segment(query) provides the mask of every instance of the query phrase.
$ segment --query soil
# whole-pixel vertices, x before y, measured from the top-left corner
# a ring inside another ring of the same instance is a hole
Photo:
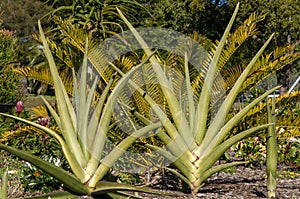
[[[215,174],[206,180],[203,187],[195,197],[190,194],[185,194],[181,191],[174,188],[176,187],[180,187],[180,181],[174,178],[174,175],[167,175],[164,181],[158,180],[150,187],[161,190],[167,189],[166,193],[170,194],[173,196],[163,195],[153,195],[142,193],[138,193],[138,196],[140,196],[146,199],[191,199],[193,198],[198,199],[202,198],[209,199],[256,199],[267,198],[266,175],[265,167],[251,169],[251,168],[240,166],[235,168],[233,173],[220,172]],[[299,168],[294,169],[295,176],[291,175],[277,178],[277,185],[276,198],[281,199],[300,199],[300,183]],[[286,170],[293,172],[293,169],[281,166],[278,166],[278,174],[291,173]],[[20,193],[16,195],[11,193],[8,198],[20,197]],[[36,193],[26,194],[22,193],[26,196],[40,195],[42,193]],[[93,199],[90,197],[84,196],[80,199]],[[137,193],[133,193],[131,194],[136,195]]]
[[[163,199],[161,198],[169,199],[173,198],[178,199],[202,198],[209,199],[256,199],[267,198],[266,177],[266,171],[265,167],[251,169],[243,166],[239,166],[234,173],[228,173],[222,172],[215,174],[208,179],[205,183],[203,188],[199,192],[195,197],[189,194],[184,194],[181,192],[174,191],[171,193],[175,193],[179,196],[150,196],[146,194],[143,194],[143,197],[150,199]],[[295,178],[291,178],[291,176],[286,177],[282,177],[277,179],[277,183],[276,198],[281,199],[287,198],[288,199],[300,199],[300,177]],[[278,167],[278,174],[283,172],[288,168],[284,167]]]

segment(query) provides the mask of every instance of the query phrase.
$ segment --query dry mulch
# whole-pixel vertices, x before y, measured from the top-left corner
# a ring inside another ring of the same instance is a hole
[[[234,173],[228,173],[222,172],[215,174],[205,181],[205,183],[203,187],[195,197],[190,194],[185,194],[180,191],[176,190],[172,190],[167,192],[177,196],[157,195],[153,195],[141,193],[137,194],[147,199],[189,199],[193,198],[198,199],[202,198],[209,199],[258,199],[267,198],[266,178],[266,174],[265,167],[252,169],[243,166],[239,166]],[[295,178],[285,177],[277,178],[277,185],[276,198],[281,199],[300,199],[300,178],[299,176]],[[166,179],[165,183],[160,182],[153,187],[162,190],[167,187],[170,189],[179,183],[176,179]],[[278,167],[278,173],[282,173],[287,168],[283,167]],[[80,197],[87,199],[92,197]],[[13,197],[12,195],[9,196]],[[299,168],[298,171],[299,174]]]
[[[148,199],[163,199],[161,198],[169,199],[173,198],[178,199],[202,198],[209,199],[256,199],[267,198],[266,177],[266,172],[265,167],[251,169],[243,166],[239,166],[234,173],[228,173],[222,172],[215,174],[208,179],[205,183],[203,188],[199,192],[195,197],[189,194],[183,194],[180,192],[172,192],[174,193],[178,193],[178,196],[174,197],[168,196],[158,196],[156,197],[144,195],[143,196]],[[277,178],[277,185],[276,198],[281,199],[300,199],[300,177],[294,178],[290,178],[287,177],[283,178]],[[278,170],[279,173],[284,171],[286,169],[283,167],[279,167]]]

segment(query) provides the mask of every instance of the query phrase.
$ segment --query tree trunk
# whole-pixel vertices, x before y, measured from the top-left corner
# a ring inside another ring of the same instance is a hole
[[[291,65],[288,65],[282,69],[276,72],[278,73],[276,73],[277,79],[277,83],[282,86],[280,89],[280,95],[282,95],[286,93],[287,93],[288,89],[289,89],[289,85],[290,71]]]
[[[282,86],[280,89],[280,95],[283,95],[288,92],[289,88],[289,83],[291,67],[293,65],[289,64],[282,69],[278,71],[277,70],[276,76],[277,74],[277,83]],[[291,44],[291,36],[289,33],[287,36],[287,43],[290,44]],[[289,20],[291,20],[291,17],[289,17]],[[291,53],[293,53],[292,51]]]

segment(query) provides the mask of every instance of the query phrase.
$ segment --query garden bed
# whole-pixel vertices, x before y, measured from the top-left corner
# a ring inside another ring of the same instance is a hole
[[[235,169],[234,173],[230,173],[222,172],[215,174],[210,178],[206,181],[204,186],[198,193],[195,198],[215,199],[215,198],[222,199],[254,199],[267,198],[266,177],[266,172],[265,167],[259,168],[255,168],[251,169],[243,166],[240,166]],[[299,171],[293,171],[289,168],[283,166],[279,166],[278,169],[277,189],[276,193],[277,198],[284,199],[284,198],[291,199],[300,199],[300,176]],[[189,199],[193,197],[188,194],[183,194],[179,192],[177,197],[165,196],[155,197],[144,194],[142,195],[148,199],[160,199],[164,198],[169,199],[173,198],[180,199]]]
[[[259,168],[259,167],[251,169],[243,166],[239,166],[232,170],[233,173],[222,172],[215,174],[210,178],[206,181],[204,186],[198,193],[195,198],[200,198],[211,199],[215,198],[228,199],[250,199],[248,198],[254,199],[267,198],[266,179],[266,174],[265,167]],[[300,198],[300,191],[299,193],[300,185],[300,173],[299,169],[294,171],[290,168],[282,166],[278,167],[277,192],[277,198],[284,199],[284,198],[291,199],[296,199]],[[189,194],[185,194],[179,191],[168,191],[178,196],[155,196],[142,193],[137,194],[147,199],[189,199],[193,197]],[[20,190],[15,194],[9,195],[9,198],[20,197]],[[23,193],[23,196],[39,195],[41,193],[35,192],[37,193]],[[156,184],[155,187],[163,191],[163,184]],[[89,197],[87,197],[80,197],[85,199]]]

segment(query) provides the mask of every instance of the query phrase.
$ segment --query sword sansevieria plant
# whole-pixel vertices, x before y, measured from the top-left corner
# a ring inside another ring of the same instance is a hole
[[[227,116],[238,95],[240,88],[258,59],[273,37],[273,34],[270,37],[249,63],[232,88],[224,98],[224,100],[212,114],[210,105],[213,95],[212,90],[218,71],[216,66],[230,30],[237,14],[239,5],[237,5],[232,17],[216,49],[207,61],[209,65],[204,78],[204,83],[199,97],[196,102],[191,85],[189,74],[189,65],[187,56],[185,55],[185,81],[187,93],[187,106],[183,105],[176,93],[166,71],[168,71],[160,65],[160,61],[154,56],[150,57],[153,53],[145,41],[134,27],[130,23],[118,9],[120,15],[127,25],[145,53],[150,58],[149,61],[155,73],[168,109],[167,111],[157,104],[151,97],[132,81],[128,82],[136,91],[140,93],[149,104],[164,128],[156,134],[165,144],[166,147],[153,146],[148,144],[147,146],[159,153],[172,162],[178,170],[168,169],[183,180],[190,188],[193,194],[197,193],[205,180],[213,174],[226,168],[246,163],[244,162],[235,162],[223,164],[215,166],[215,164],[222,155],[235,143],[252,134],[268,127],[273,124],[270,123],[250,128],[233,136],[228,136],[232,130],[247,113],[251,108],[264,99],[271,93],[279,87],[276,87],[264,93],[241,110],[230,119]],[[151,124],[151,119],[136,113],[136,116],[140,118],[145,124]]]
[[[6,199],[7,197],[7,193],[8,187],[7,189],[8,183],[8,169],[7,167],[3,174],[0,188],[0,199]]]
[[[267,102],[268,120],[270,123],[274,123],[275,124],[268,127],[267,140],[267,152],[266,165],[267,179],[267,183],[268,197],[272,198],[273,196],[275,199],[276,193],[276,184],[277,164],[277,155],[278,157],[277,150],[277,141],[276,132],[275,121],[276,123],[275,114],[275,99],[273,96],[271,101],[270,98]]]
[[[161,126],[160,122],[151,124],[133,132],[115,147],[112,151],[105,155],[104,153],[105,143],[108,141],[107,134],[110,129],[113,107],[116,102],[121,89],[125,86],[134,71],[141,67],[144,63],[138,65],[120,79],[113,89],[111,87],[113,80],[111,80],[101,94],[101,96],[95,105],[94,97],[96,90],[98,81],[97,76],[93,81],[91,86],[87,86],[88,76],[88,60],[87,58],[88,40],[86,44],[83,62],[79,79],[77,80],[74,70],[73,75],[74,96],[72,101],[68,95],[62,81],[59,76],[54,59],[47,44],[45,36],[39,22],[40,33],[44,48],[44,52],[48,61],[54,84],[57,108],[57,113],[46,100],[42,97],[49,111],[55,120],[62,134],[60,134],[46,127],[30,121],[14,116],[0,113],[2,115],[13,118],[26,123],[42,130],[57,139],[70,166],[72,174],[33,155],[25,151],[22,151],[0,143],[0,148],[5,150],[29,162],[48,173],[62,182],[65,188],[73,194],[80,195],[91,194],[91,195],[111,193],[115,196],[116,192],[129,190],[134,191],[142,191],[155,192],[147,189],[117,183],[101,182],[101,180],[117,160],[132,144],[137,138],[150,131],[157,131]]]

